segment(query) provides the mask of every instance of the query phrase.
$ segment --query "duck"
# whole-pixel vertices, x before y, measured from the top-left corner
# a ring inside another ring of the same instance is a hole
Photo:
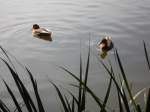
[[[112,41],[112,37],[108,36],[107,36],[101,40],[98,44],[99,45],[97,45],[100,50],[101,50],[101,54],[100,54],[103,59],[107,56],[107,52],[113,49],[114,45]]]
[[[32,30],[32,35],[35,37],[46,40],[52,41],[51,34],[52,34],[48,29],[44,28],[39,28],[41,27],[37,24],[34,24]]]

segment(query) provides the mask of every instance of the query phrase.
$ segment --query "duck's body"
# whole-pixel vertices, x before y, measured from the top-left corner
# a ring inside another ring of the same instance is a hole
[[[35,24],[34,23],[32,30],[32,32],[33,36],[46,40],[52,41],[51,34],[51,32],[44,28],[40,28],[39,25]]]
[[[114,45],[113,44],[111,37],[106,37],[102,39],[101,42],[98,43],[98,48],[102,50],[100,51],[107,52],[112,49]]]
[[[101,55],[100,53],[101,58],[103,58],[103,59],[107,56],[107,52],[111,50],[114,46],[113,42],[112,41],[111,37],[106,37],[102,39],[101,42],[98,43],[98,47],[101,51]]]

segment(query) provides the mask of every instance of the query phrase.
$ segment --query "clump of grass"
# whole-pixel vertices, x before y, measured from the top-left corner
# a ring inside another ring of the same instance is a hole
[[[7,58],[5,59],[0,57],[0,58],[8,68],[12,76],[17,87],[25,106],[28,112],[45,112],[41,99],[39,95],[38,89],[36,81],[33,77],[30,71],[26,66],[25,68],[26,70],[28,75],[29,75],[33,88],[34,92],[36,97],[37,105],[36,104],[31,97],[31,96],[28,91],[27,89],[19,77],[19,73],[18,75],[16,68],[15,70],[15,67],[10,58],[7,54],[7,52],[4,48],[0,46],[0,48],[5,56]],[[22,112],[22,108],[20,104],[17,100],[17,99],[12,91],[8,85],[5,81],[4,79],[3,81],[13,101],[15,106],[16,106],[16,109],[14,109],[19,111],[17,112]],[[3,101],[1,101],[0,104],[0,110],[3,112],[11,112],[11,110],[7,107]],[[38,106],[38,110],[37,108]]]
[[[105,96],[103,99],[96,95],[94,91],[88,86],[88,80],[90,64],[90,54],[91,56],[90,43],[89,45],[87,59],[85,69],[84,71],[82,61],[82,56],[80,52],[80,66],[79,75],[75,74],[66,68],[61,66],[59,67],[63,70],[69,75],[77,81],[77,85],[71,83],[71,87],[76,88],[77,88],[77,95],[76,95],[71,91],[67,91],[69,95],[69,96],[63,93],[56,84],[52,81],[49,82],[54,86],[54,87],[57,93],[61,103],[63,107],[62,111],[67,112],[83,112],[87,111],[87,105],[86,107],[87,102],[89,102],[87,99],[87,94],[91,96],[96,103],[100,112],[110,112],[110,110],[108,107],[108,101],[110,97],[111,89],[114,85],[116,89],[117,99],[118,97],[118,103],[116,99],[116,102],[118,105],[119,112],[150,112],[150,88],[148,88],[148,92],[146,92],[147,88],[145,88],[139,91],[134,95],[133,96],[132,90],[130,87],[130,83],[128,79],[126,74],[118,52],[117,49],[114,49],[114,52],[116,59],[120,72],[116,73],[111,64],[107,67],[103,60],[99,59],[100,64],[103,66],[110,78],[109,79],[109,84],[108,84]],[[33,75],[27,67],[23,66],[27,73],[31,82],[36,100],[36,102],[34,102],[32,98],[27,89],[19,77],[19,75],[17,71],[6,50],[0,46],[0,48],[6,58],[4,58],[0,57],[0,58],[8,68],[11,74],[20,94],[24,104],[23,104],[25,108],[26,108],[28,112],[45,112],[45,110],[41,99],[39,93],[37,83],[33,76]],[[16,108],[14,111],[23,112],[22,110],[22,106],[21,106],[13,92],[5,80],[3,80],[4,83],[13,101]],[[147,93],[144,107],[137,102],[136,99],[139,95],[143,93],[143,91]],[[11,111],[7,106],[1,99],[0,102],[0,111],[5,112],[11,112]],[[149,71],[150,69],[150,64],[146,45],[144,41],[143,42],[145,57]],[[118,78],[118,73],[119,75],[119,81]],[[71,102],[70,100],[71,97]],[[116,109],[111,109],[114,110]]]
[[[132,112],[144,112],[142,111],[149,112],[150,110],[150,93],[149,91],[146,100],[145,109],[134,100],[142,93],[145,92],[146,88],[143,89],[138,92],[134,95],[133,94],[131,89],[129,85],[130,85],[128,80],[122,63],[118,52],[117,49],[114,49],[114,53],[118,63],[120,71],[120,80],[125,84],[120,83],[117,79],[117,77],[116,77],[118,73],[115,73],[113,68],[110,62],[110,66],[106,66],[103,60],[99,59],[100,62],[103,66],[106,71],[110,77],[110,79],[107,91],[104,100],[101,100],[87,85],[87,80],[89,73],[90,52],[90,48],[89,47],[87,62],[86,67],[85,74],[86,75],[82,74],[82,63],[81,54],[80,57],[80,75],[73,74],[71,71],[63,67],[59,67],[65,71],[79,83],[79,84],[73,87],[78,87],[78,98],[76,98],[71,92],[72,98],[72,99],[76,99],[76,102],[77,110],[75,111],[80,112],[85,111],[86,97],[85,97],[87,93],[91,95],[94,100],[97,104],[100,112],[107,112],[109,111],[107,107],[107,102],[109,99],[110,92],[111,90],[112,84],[113,82],[115,86],[117,91],[118,101],[118,107],[120,112],[125,112],[123,111]],[[144,41],[143,40],[144,45],[145,59],[146,57],[148,67],[150,68],[149,60],[147,51],[146,46]],[[67,100],[66,103],[64,99],[62,102],[63,95],[59,96],[62,103],[63,101],[63,107],[64,105],[64,104],[67,105]],[[58,95],[59,94],[61,93],[58,93],[58,87],[52,83],[57,91]],[[71,111],[64,111],[67,112],[74,112],[75,110]],[[85,76],[84,79],[83,81],[83,76]],[[64,106],[66,107],[68,106]],[[80,77],[77,77],[78,76]]]
[[[87,60],[86,66],[85,73],[83,73],[82,57],[80,52],[80,68],[79,77],[69,70],[65,68],[60,66],[60,68],[66,72],[75,79],[78,83],[78,85],[71,84],[71,86],[78,88],[78,94],[77,96],[73,95],[73,93],[69,91],[70,96],[71,94],[72,100],[72,104],[70,104],[69,105],[68,100],[65,95],[64,97],[62,94],[63,93],[61,93],[59,88],[52,82],[51,82],[52,84],[55,88],[57,92],[64,109],[65,112],[82,112],[86,111],[86,101],[89,102],[86,99],[86,94],[92,95],[91,96],[97,104],[99,107],[101,111],[102,112],[106,112],[106,107],[109,96],[112,83],[112,78],[110,78],[109,84],[106,95],[103,102],[87,85],[89,72],[90,60],[90,45],[89,48]],[[73,107],[72,110],[69,108]]]

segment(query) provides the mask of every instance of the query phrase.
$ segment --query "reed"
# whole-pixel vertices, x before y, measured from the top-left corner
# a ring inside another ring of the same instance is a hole
[[[100,98],[88,85],[88,80],[90,64],[90,58],[91,52],[90,48],[90,44],[89,42],[88,53],[86,63],[85,70],[83,69],[84,67],[82,63],[84,61],[80,52],[80,65],[79,74],[75,74],[70,70],[64,67],[60,66],[58,67],[62,70],[66,72],[66,75],[68,75],[74,79],[75,79],[77,83],[75,84],[70,84],[71,89],[72,88],[76,88],[77,92],[76,96],[72,91],[67,90],[67,94],[63,93],[61,89],[52,81],[49,81],[50,83],[55,89],[57,93],[60,100],[60,102],[63,108],[62,112],[83,112],[87,111],[87,102],[89,102],[87,98],[87,97],[91,96],[98,108],[99,112],[111,112],[112,110],[122,112],[150,112],[150,88],[146,88],[142,89],[135,94],[132,93],[132,89],[130,87],[130,83],[128,79],[119,54],[117,50],[118,49],[114,49],[114,52],[117,63],[117,65],[116,65],[119,69],[119,71],[115,71],[112,66],[110,62],[108,67],[102,59],[98,58],[99,63],[101,64],[108,75],[109,77],[109,82],[107,87],[106,88],[106,93],[104,98]],[[11,97],[14,104],[16,108],[13,112],[23,112],[22,108],[27,108],[25,109],[29,112],[45,112],[44,106],[40,97],[38,88],[37,83],[33,75],[27,67],[21,65],[25,70],[31,82],[36,100],[33,100],[33,99],[30,94],[26,87],[20,78],[15,66],[12,61],[6,50],[1,46],[0,47],[0,48],[5,57],[5,58],[0,57],[2,61],[7,67],[10,72],[17,87],[21,97],[23,101],[23,106],[18,102],[17,98],[5,80],[2,79],[7,90]],[[108,109],[108,101],[110,97],[112,87],[116,89],[116,93],[118,100],[115,101],[119,105],[115,108],[119,108],[117,110],[110,107]],[[147,70],[150,70],[150,65],[149,58],[147,50],[147,46],[143,40],[143,48],[147,65],[149,69]],[[140,94],[146,93],[146,100],[144,106],[139,104],[136,100]],[[6,104],[0,99],[0,111],[5,112],[12,112]],[[118,78],[118,73],[119,75],[119,81]]]
[[[19,77],[19,73],[18,75],[16,68],[15,70],[15,66],[12,62],[6,51],[3,47],[0,47],[3,53],[6,58],[7,59],[1,58],[0,58],[8,68],[8,69],[10,72],[17,87],[25,106],[28,112],[45,112],[44,107],[43,109],[43,105],[38,92],[37,84],[31,73],[27,67],[25,67],[28,74],[30,78],[33,88],[36,98],[37,104],[39,105],[36,105],[36,104],[31,97],[31,96],[28,91],[27,89]],[[17,100],[17,99],[12,91],[6,82],[3,80],[4,83],[13,101],[15,106],[16,106],[16,109],[13,111],[18,110],[18,112],[22,112],[22,107],[18,101]],[[0,108],[2,112],[11,112],[11,110],[5,105],[3,101],[1,101],[0,104],[1,105]],[[38,106],[38,110],[37,108]]]
[[[94,100],[97,104],[100,112],[106,112],[110,111],[107,107],[107,102],[109,99],[110,92],[111,90],[112,84],[113,82],[115,86],[117,91],[116,93],[118,97],[118,107],[120,112],[149,112],[150,106],[150,96],[150,92],[146,92],[147,88],[142,89],[139,91],[134,95],[133,96],[132,90],[129,85],[130,85],[130,83],[126,76],[127,76],[126,74],[118,52],[117,49],[114,49],[115,58],[116,58],[118,66],[120,71],[120,80],[122,81],[118,81],[116,76],[119,74],[117,72],[116,74],[110,62],[110,66],[106,66],[106,64],[100,58],[98,59],[99,61],[103,66],[107,73],[110,77],[109,85],[108,85],[106,94],[104,99],[103,100],[98,96],[94,93],[94,91],[87,86],[87,79],[89,74],[90,56],[90,49],[89,47],[87,62],[86,67],[85,74],[86,75],[82,74],[82,62],[81,53],[80,56],[80,73],[79,75],[75,74],[66,68],[62,67],[59,67],[78,82],[78,85],[73,85],[73,87],[77,87],[78,89],[78,98],[77,98],[73,95],[71,96],[75,99],[76,99],[77,105],[75,105],[77,109],[76,111],[79,112],[85,111],[86,109],[86,99],[85,94],[87,94],[91,95]],[[147,93],[146,102],[144,108],[137,102],[136,103],[136,98],[141,94],[144,92]],[[145,42],[143,41],[144,50],[145,56],[147,63],[149,69],[150,67],[149,60]],[[83,76],[85,76],[84,80],[83,81]],[[123,82],[123,84],[121,83],[119,82]],[[80,97],[83,96],[85,97]],[[114,110],[116,109],[111,109]],[[67,111],[70,112],[72,111]],[[80,77],[77,77],[78,76]]]

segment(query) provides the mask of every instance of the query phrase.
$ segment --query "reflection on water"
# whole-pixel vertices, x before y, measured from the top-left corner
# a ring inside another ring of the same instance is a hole
[[[46,91],[50,87],[46,85],[46,81],[40,82],[40,81],[47,76],[51,78],[57,82],[68,82],[73,81],[67,77],[65,77],[65,73],[63,73],[54,65],[61,65],[70,67],[70,69],[76,73],[78,73],[79,67],[80,43],[81,40],[81,47],[82,53],[84,58],[86,58],[88,41],[90,36],[92,45],[91,44],[93,55],[97,54],[96,46],[97,42],[101,40],[105,35],[109,35],[113,38],[115,45],[118,49],[119,53],[123,60],[126,69],[128,69],[127,73],[129,78],[137,83],[144,84],[149,81],[147,70],[145,68],[145,63],[142,44],[142,40],[144,40],[148,43],[150,43],[149,34],[150,36],[150,13],[149,0],[91,0],[47,0],[43,1],[39,0],[21,0],[23,1],[15,0],[9,1],[4,0],[0,5],[0,11],[1,15],[0,22],[0,34],[1,32],[0,40],[0,44],[24,64],[28,65],[39,81],[41,87]],[[89,84],[93,85],[97,88],[104,88],[99,86],[105,84],[108,77],[104,72],[102,68],[100,69],[97,64],[97,60],[92,55],[91,60],[91,66]],[[41,39],[33,38],[31,33],[32,29],[31,30],[33,23],[37,23],[49,29],[53,32],[53,42],[43,41]],[[114,60],[113,53],[109,53],[109,58]],[[5,75],[5,73],[1,75],[6,79],[9,79],[9,75]],[[43,97],[46,94],[51,94],[50,90],[49,92],[43,93]],[[50,100],[49,100],[52,105],[56,105]],[[10,83],[13,83],[12,80],[9,80]],[[56,109],[54,106],[50,108]]]
[[[50,35],[46,33],[42,33],[41,35],[41,33],[38,35],[33,35],[34,37],[44,40],[48,41],[52,41],[52,39]]]

